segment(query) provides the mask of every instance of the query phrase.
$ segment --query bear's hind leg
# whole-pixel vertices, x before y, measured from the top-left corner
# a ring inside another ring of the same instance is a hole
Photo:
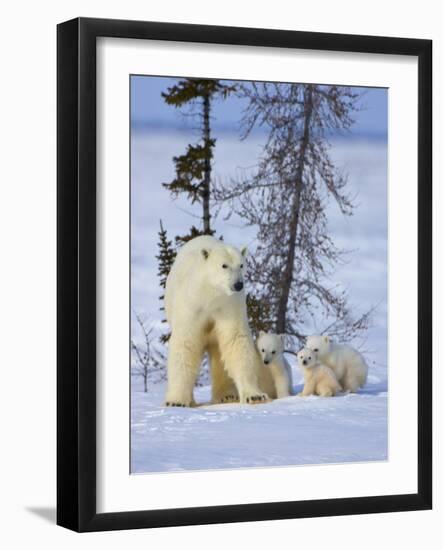
[[[239,398],[238,393],[233,380],[227,373],[224,368],[220,353],[217,345],[213,345],[208,348],[208,352],[210,361],[212,390],[212,397],[211,401],[213,404],[222,403],[238,402]]]
[[[171,335],[169,346],[167,371],[168,379],[165,406],[190,407],[194,405],[193,391],[200,367],[203,351],[200,346],[189,337],[179,337]]]
[[[353,393],[357,393],[360,387],[360,384],[358,378],[355,374],[351,372],[347,372],[342,381],[341,382],[342,387],[345,392]]]

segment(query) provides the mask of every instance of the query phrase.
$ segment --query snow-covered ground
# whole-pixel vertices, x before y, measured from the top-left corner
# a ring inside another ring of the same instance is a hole
[[[197,388],[195,394],[197,402],[204,404],[195,408],[167,408],[162,406],[165,390],[164,384],[151,385],[148,393],[144,393],[139,378],[133,378],[131,401],[132,418],[131,425],[132,473],[261,467],[387,460],[387,389],[386,368],[371,366],[367,385],[357,394],[344,394],[331,398],[293,396],[261,405],[203,405],[210,400],[210,387]],[[298,369],[293,367],[295,393],[302,390],[302,378]]]
[[[131,458],[133,473],[190,470],[221,469],[383,460],[387,457],[387,140],[357,139],[350,136],[333,141],[331,153],[334,160],[349,176],[349,191],[357,204],[352,218],[343,218],[332,200],[328,212],[330,233],[337,245],[352,251],[347,263],[337,266],[332,282],[348,290],[350,303],[357,314],[377,305],[362,351],[368,362],[370,375],[367,386],[357,395],[341,395],[334,398],[292,397],[257,406],[224,405],[204,406],[190,409],[162,407],[165,391],[164,383],[150,384],[148,394],[143,393],[141,378],[133,377],[131,389]],[[199,209],[184,199],[171,200],[170,193],[160,184],[174,177],[172,156],[184,151],[187,144],[196,139],[188,132],[166,129],[153,132],[133,131],[131,146],[132,171],[131,184],[131,290],[132,310],[154,327],[156,336],[166,328],[161,319],[156,255],[160,218],[168,230],[170,238],[182,233],[198,221]],[[218,134],[214,163],[214,177],[222,179],[235,175],[240,170],[254,165],[263,144],[263,135],[241,142],[233,131]],[[222,211],[213,221],[218,234],[223,234],[225,241],[255,249],[255,229],[243,227],[242,221],[233,217],[227,220]],[[196,389],[196,398],[199,403],[209,402],[210,387]],[[132,316],[131,336],[137,342],[141,341],[140,329]],[[301,375],[294,367],[295,392],[301,391]],[[289,363],[294,364],[294,356],[288,356]]]

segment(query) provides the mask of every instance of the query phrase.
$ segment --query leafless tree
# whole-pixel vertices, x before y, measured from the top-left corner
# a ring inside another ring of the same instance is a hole
[[[148,378],[155,382],[166,379],[166,372],[165,367],[166,363],[166,359],[161,351],[156,348],[153,342],[154,340],[153,332],[154,326],[147,326],[146,322],[141,318],[138,314],[134,313],[136,319],[139,326],[143,338],[142,343],[138,343],[131,337],[131,352],[133,357],[132,370],[132,374],[143,377],[144,392],[148,392]]]
[[[257,244],[249,263],[249,278],[256,299],[268,307],[271,327],[279,333],[285,333],[291,337],[294,346],[302,344],[308,327],[316,326],[317,332],[326,332],[342,340],[348,339],[368,327],[370,315],[368,311],[355,320],[349,307],[346,290],[332,282],[334,267],[345,260],[344,252],[336,247],[328,231],[327,208],[331,196],[344,216],[351,216],[353,212],[352,199],[346,191],[347,177],[334,164],[331,158],[328,138],[331,132],[346,132],[351,128],[358,95],[347,87],[315,85],[268,83],[251,83],[240,86],[238,92],[247,102],[242,121],[242,139],[246,139],[254,128],[262,126],[267,132],[267,139],[256,167],[252,172],[245,172],[241,178],[218,184],[213,195],[218,203],[222,203],[244,220],[244,224],[257,226]],[[324,327],[318,327],[318,318],[323,319]]]

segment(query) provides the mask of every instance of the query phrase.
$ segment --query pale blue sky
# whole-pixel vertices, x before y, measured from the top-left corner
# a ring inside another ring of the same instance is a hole
[[[131,118],[134,126],[169,127],[188,129],[191,122],[187,122],[179,113],[177,109],[167,105],[161,97],[161,93],[178,80],[174,78],[143,76],[131,76]],[[387,132],[388,89],[383,88],[360,88],[356,87],[355,90],[363,94],[359,103],[360,109],[355,115],[356,122],[351,134],[369,138],[387,139]],[[217,131],[236,131],[245,102],[232,95],[227,101],[215,101],[213,112],[213,128]]]

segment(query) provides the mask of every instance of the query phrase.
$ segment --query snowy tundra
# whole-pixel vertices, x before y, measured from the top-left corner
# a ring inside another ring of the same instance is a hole
[[[194,390],[196,402],[209,404],[193,408],[164,408],[165,384],[150,382],[148,394],[143,392],[142,378],[131,376],[131,469],[133,473],[260,467],[387,460],[388,434],[387,293],[387,147],[385,139],[358,138],[334,140],[332,152],[335,162],[347,169],[351,187],[365,208],[357,208],[352,219],[343,217],[332,201],[328,211],[328,219],[332,235],[340,247],[353,250],[352,261],[338,267],[334,279],[349,289],[350,301],[361,311],[380,303],[374,313],[373,325],[366,334],[365,356],[369,365],[368,383],[356,393],[341,394],[333,398],[292,396],[256,406],[229,404],[210,405],[211,386],[199,387]],[[133,132],[131,139],[133,156],[132,171],[132,193],[131,292],[133,308],[148,320],[158,318],[159,291],[155,255],[160,213],[169,213],[164,221],[171,236],[181,234],[190,224],[188,201],[178,198],[172,206],[169,191],[156,183],[169,180],[174,176],[171,157],[186,146],[192,137],[191,133],[166,130],[153,132]],[[219,135],[213,164],[216,176],[236,173],[244,167],[253,165],[263,144],[261,134],[241,142],[236,135],[226,132]],[[222,233],[226,242],[236,242],[241,228],[243,242],[253,249],[255,227],[243,227],[242,220],[234,216],[226,222],[223,211],[213,222],[218,235]],[[292,355],[285,354],[293,370],[295,394],[303,390],[303,378]],[[323,325],[308,324],[306,331],[316,333]],[[134,338],[141,339],[136,322],[132,321]],[[373,223],[377,211],[377,224]],[[192,212],[197,215],[197,205]]]
[[[383,461],[388,459],[387,384],[386,369],[382,366],[371,366],[367,384],[357,393],[339,394],[335,397],[300,397],[295,395],[254,406],[235,403],[210,405],[211,386],[197,387],[195,391],[196,401],[203,404],[194,408],[164,408],[164,384],[151,384],[148,393],[144,393],[141,378],[132,376],[131,417],[131,473],[140,473],[243,468],[374,461]],[[292,365],[294,380],[294,394],[303,390],[303,378],[292,357],[287,357]]]

